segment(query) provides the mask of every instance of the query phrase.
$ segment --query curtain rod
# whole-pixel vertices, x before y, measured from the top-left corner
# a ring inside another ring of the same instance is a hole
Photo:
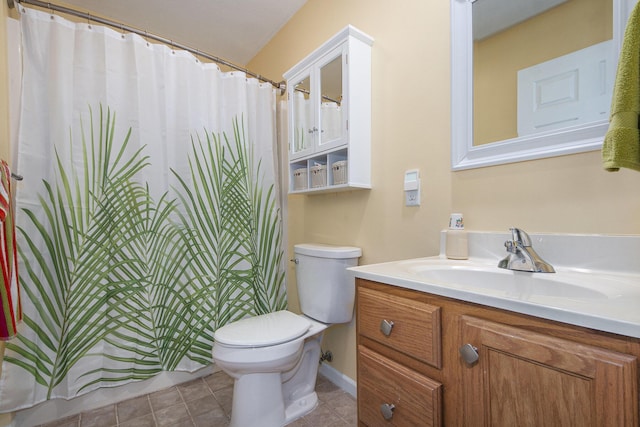
[[[8,8],[14,8],[16,3],[24,3],[82,18],[109,26],[118,29],[139,35],[147,39],[151,39],[176,48],[187,51],[193,54],[207,59],[235,70],[240,71],[263,82],[269,83],[275,88],[280,90],[280,95],[284,94],[286,90],[286,85],[284,81],[276,82],[223,59],[172,41],[162,37],[116,22],[73,9],[38,0],[7,0]]]

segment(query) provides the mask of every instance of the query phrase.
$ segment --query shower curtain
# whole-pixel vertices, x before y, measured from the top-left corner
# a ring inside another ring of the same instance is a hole
[[[202,64],[193,55],[90,23],[72,23],[58,16],[21,7],[23,77],[17,164],[12,167],[24,176],[16,195],[19,262],[24,318],[19,337],[8,342],[0,382],[0,412],[13,411],[56,397],[70,398],[100,387],[115,386],[152,377],[162,371],[181,370],[194,371],[210,363],[214,329],[239,318],[286,308],[281,222],[278,203],[274,88],[236,72],[221,72],[215,64]]]

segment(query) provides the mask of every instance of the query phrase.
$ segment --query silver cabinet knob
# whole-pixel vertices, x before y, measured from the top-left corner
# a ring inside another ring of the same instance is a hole
[[[394,323],[393,321],[383,320],[382,319],[380,326],[380,331],[386,336],[390,336]]]
[[[479,355],[477,351],[479,349],[468,343],[464,345],[459,349],[460,354],[463,359],[468,365],[472,365],[476,363],[479,359]]]
[[[385,403],[380,406],[381,413],[385,420],[391,420],[393,416],[393,413],[395,409],[395,405]]]

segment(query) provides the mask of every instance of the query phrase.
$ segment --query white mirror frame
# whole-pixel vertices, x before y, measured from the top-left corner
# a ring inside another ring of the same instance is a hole
[[[601,148],[604,136],[608,128],[608,119],[585,125],[567,128],[475,146],[473,144],[473,50],[472,27],[472,3],[476,0],[451,0],[451,170],[462,170],[522,161],[597,150]],[[626,24],[631,11],[637,0],[613,0],[613,40],[616,51],[614,69],[617,68],[617,60]]]

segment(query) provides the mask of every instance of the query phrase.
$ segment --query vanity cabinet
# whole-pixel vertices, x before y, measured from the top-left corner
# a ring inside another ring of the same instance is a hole
[[[639,377],[640,339],[606,333],[370,281],[357,278],[358,408],[359,426],[407,425],[486,426],[538,426],[542,425],[637,426],[639,422]],[[402,339],[391,341],[392,334],[404,335],[407,329],[412,330],[413,340],[419,342],[407,347],[402,344]],[[425,344],[441,353],[440,362],[435,362],[433,357],[412,349]],[[422,324],[405,323],[404,316],[422,318]],[[471,359],[465,360],[460,350],[463,346]],[[388,338],[384,332],[390,323],[394,324]],[[380,324],[377,337],[373,329],[374,323]],[[406,412],[412,412],[414,418],[408,419]],[[385,413],[391,417],[385,421]]]
[[[337,191],[358,188],[371,188],[370,142],[371,138],[371,47],[373,39],[352,26],[348,26],[284,74],[287,83],[288,109],[289,159],[289,193],[307,193]]]
[[[462,340],[477,347],[479,357],[477,362],[463,369],[462,375],[466,417],[470,422],[465,425],[498,426],[578,425],[583,426],[637,426],[637,357],[608,350],[599,346],[606,345],[606,341],[598,343],[598,347],[587,345],[473,317],[461,316]]]

